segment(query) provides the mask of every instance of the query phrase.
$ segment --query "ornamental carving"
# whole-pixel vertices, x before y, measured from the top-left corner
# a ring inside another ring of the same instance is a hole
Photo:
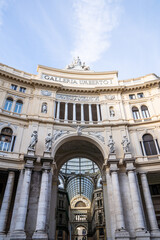
[[[99,101],[99,97],[90,97],[75,95],[67,95],[57,94],[56,97],[56,99],[59,99],[69,101],[69,100],[77,102],[81,101],[83,102],[87,102],[89,101],[92,102],[90,101],[94,102]]]
[[[50,91],[46,90],[41,90],[41,94],[44,96],[51,96],[52,94]]]
[[[115,98],[115,96],[113,95],[105,95],[105,99],[110,100],[116,99]]]
[[[53,138],[55,141],[60,137],[65,134],[69,134],[69,131],[59,130],[55,130],[53,137]]]

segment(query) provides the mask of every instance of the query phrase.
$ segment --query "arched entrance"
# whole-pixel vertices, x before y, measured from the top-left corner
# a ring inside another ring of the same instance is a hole
[[[59,185],[57,188],[57,203],[51,201],[51,205],[56,205],[56,210],[55,214],[56,218],[56,230],[55,228],[56,235],[55,239],[60,240],[68,239],[72,240],[93,239],[97,239],[97,236],[100,236],[99,239],[105,239],[105,221],[103,201],[103,191],[101,182],[102,172],[102,168],[104,161],[104,157],[101,150],[102,147],[95,142],[88,138],[74,137],[76,138],[69,138],[59,144],[54,158],[57,165],[56,175],[59,180]]]

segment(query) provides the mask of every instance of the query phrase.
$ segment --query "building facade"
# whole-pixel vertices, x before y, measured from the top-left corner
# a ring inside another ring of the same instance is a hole
[[[93,72],[77,58],[73,63],[67,66],[65,70],[56,69],[39,65],[37,70],[38,74],[34,75],[0,64],[0,198],[0,239],[13,239],[88,240],[105,239],[110,240],[119,239],[156,240],[160,239],[160,110],[159,106],[160,98],[160,79],[154,73],[134,79],[124,80],[118,80],[118,72]]]

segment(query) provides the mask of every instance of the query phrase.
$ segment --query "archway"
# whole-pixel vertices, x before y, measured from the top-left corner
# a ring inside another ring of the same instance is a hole
[[[70,239],[75,240],[77,236],[75,234],[76,229],[78,229],[81,234],[84,230],[78,228],[81,224],[86,231],[86,236],[78,236],[77,240],[85,238],[86,239],[96,239],[97,234],[99,234],[99,228],[104,228],[105,233],[105,222],[103,202],[103,193],[101,181],[100,181],[102,173],[102,168],[104,161],[104,157],[101,150],[101,146],[97,147],[98,143],[86,138],[77,137],[74,139],[69,137],[68,140],[62,141],[57,148],[54,159],[57,165],[56,175],[59,180],[59,186],[57,190],[57,201],[56,206],[57,212],[55,213],[56,217],[56,239],[60,240],[69,238]],[[105,240],[105,235],[103,235],[103,236]],[[69,226],[68,228],[65,226]]]

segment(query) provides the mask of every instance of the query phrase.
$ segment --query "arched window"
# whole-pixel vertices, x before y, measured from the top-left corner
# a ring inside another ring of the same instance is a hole
[[[4,108],[4,110],[11,111],[11,108],[13,103],[13,99],[10,97],[9,96],[6,100]]]
[[[151,134],[146,134],[144,135],[143,136],[143,143],[146,155],[157,155],[157,150],[155,144],[155,142]]]
[[[14,111],[16,113],[21,113],[23,102],[20,100],[19,99],[16,103]]]
[[[139,110],[137,107],[132,107],[132,112],[134,120],[140,119],[140,115]]]
[[[5,128],[3,128],[0,135],[0,150],[3,151],[11,151],[12,149],[13,139],[12,135],[13,133],[12,129],[11,129],[7,127]]]
[[[109,107],[110,117],[114,117],[115,116],[115,112],[113,107]]]
[[[147,106],[143,105],[142,104],[141,109],[143,118],[149,118],[150,116]]]

